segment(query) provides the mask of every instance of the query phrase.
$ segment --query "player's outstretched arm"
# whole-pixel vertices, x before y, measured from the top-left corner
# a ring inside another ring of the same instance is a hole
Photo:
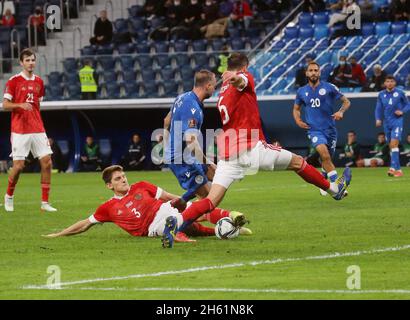
[[[229,81],[230,84],[236,88],[240,90],[243,90],[247,85],[246,79],[243,77],[237,74],[236,72],[232,71],[225,71],[222,76],[223,82]]]
[[[43,235],[43,237],[50,238],[52,238],[64,236],[69,236],[79,234],[84,232],[90,229],[94,224],[89,221],[89,219],[85,219],[78,222],[58,233],[54,233],[46,235]]]
[[[11,111],[17,108],[21,108],[28,111],[32,110],[32,105],[29,103],[14,103],[7,99],[3,99],[3,106],[4,110],[9,111]]]
[[[342,96],[341,99],[342,103],[342,107],[335,113],[331,116],[336,120],[340,120],[343,119],[344,113],[350,108],[351,104],[350,100],[344,96]]]
[[[308,124],[306,124],[303,120],[302,122],[301,115],[301,106],[297,104],[294,104],[293,111],[293,116],[296,123],[300,128],[304,129],[308,129],[310,128]]]

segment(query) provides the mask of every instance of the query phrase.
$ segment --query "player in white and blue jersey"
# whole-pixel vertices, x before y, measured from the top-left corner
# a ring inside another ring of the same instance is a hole
[[[312,145],[319,153],[321,162],[323,175],[328,178],[332,183],[338,179],[338,175],[332,160],[336,147],[337,139],[336,121],[343,119],[344,112],[348,110],[350,106],[350,102],[340,91],[335,85],[320,80],[320,65],[313,61],[308,64],[306,72],[306,76],[308,80],[308,84],[298,89],[293,110],[293,114],[296,124],[303,129],[306,129],[308,137]],[[341,108],[335,112],[333,108],[339,99],[342,103]],[[303,121],[301,115],[302,107],[304,107],[305,121]],[[346,174],[350,175],[350,169],[345,169],[344,175]],[[321,190],[322,195],[328,194]]]
[[[187,192],[181,197],[183,205],[196,196],[202,197],[206,197],[209,191],[209,179],[212,179],[216,166],[208,162],[201,148],[202,141],[198,140],[203,122],[204,118],[203,109],[203,101],[211,97],[215,90],[216,86],[216,78],[213,72],[202,70],[195,74],[195,80],[193,90],[180,95],[176,98],[170,112],[166,118],[169,122],[169,135],[167,138],[165,152],[165,161],[178,180],[180,185]]]
[[[375,111],[376,127],[384,126],[384,130],[386,138],[389,143],[391,159],[391,164],[387,174],[390,176],[399,177],[403,176],[400,164],[399,144],[401,140],[403,129],[403,115],[410,110],[410,104],[404,92],[396,87],[396,82],[393,76],[390,75],[386,77],[384,82],[386,89],[379,92]]]

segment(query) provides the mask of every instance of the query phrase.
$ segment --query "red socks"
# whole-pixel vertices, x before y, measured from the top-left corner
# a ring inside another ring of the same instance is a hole
[[[309,165],[305,160],[302,165],[302,168],[296,173],[300,176],[307,182],[316,186],[326,191],[330,188],[330,182],[324,178],[320,172],[316,170],[313,166]]]
[[[207,227],[202,225],[202,224],[195,222],[187,228],[184,232],[186,233],[186,235],[195,237],[198,236],[214,236],[215,234],[215,229],[211,227]]]
[[[229,217],[230,212],[226,210],[219,208],[215,208],[213,211],[204,215],[204,218],[208,221],[213,224],[215,224],[221,219],[225,217]]]
[[[204,198],[204,199],[197,201],[193,202],[192,205],[187,208],[182,214],[185,223],[186,222],[192,222],[204,214],[214,209],[214,205],[213,204],[208,198]]]
[[[44,202],[48,202],[49,199],[50,185],[49,183],[43,183],[41,184],[42,194],[42,201]]]
[[[14,195],[15,185],[16,187],[16,182],[14,182],[9,179],[8,181],[7,194],[7,195],[11,197]]]

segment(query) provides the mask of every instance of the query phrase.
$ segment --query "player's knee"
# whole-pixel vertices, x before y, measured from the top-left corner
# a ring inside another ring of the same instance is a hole
[[[376,160],[372,160],[370,163],[370,166],[373,167],[377,167],[378,165],[377,161]]]
[[[49,157],[41,159],[41,166],[43,170],[51,170],[52,168],[52,162],[51,157]]]
[[[303,157],[299,156],[300,155],[293,154],[292,157],[291,161],[289,165],[288,169],[291,170],[297,171],[301,169],[303,165],[304,161]]]
[[[25,166],[25,164],[23,160],[22,162],[14,163],[13,165],[13,169],[18,172],[22,172],[24,170]]]

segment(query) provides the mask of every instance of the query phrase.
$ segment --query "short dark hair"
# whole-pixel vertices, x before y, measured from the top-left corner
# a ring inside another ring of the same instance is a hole
[[[237,52],[233,52],[228,58],[228,70],[238,70],[244,67],[249,65],[249,60],[247,56],[243,53]]]
[[[212,80],[215,75],[214,73],[208,70],[204,69],[201,70],[195,73],[194,86],[195,87],[201,87],[207,84],[212,81]]]
[[[385,136],[385,133],[384,132],[380,132],[379,131],[378,136],[382,135]]]
[[[385,78],[385,80],[394,80],[395,81],[396,80],[394,76],[392,75],[387,75]]]
[[[348,130],[348,133],[352,133],[352,134],[356,135],[356,132],[354,130],[350,130],[349,132]]]
[[[310,65],[316,65],[320,70],[320,66],[316,61],[312,60],[314,61],[310,61],[307,66],[308,69]]]
[[[29,57],[33,55],[34,55],[35,59],[36,58],[36,54],[35,53],[32,49],[29,48],[23,49],[20,54],[19,59],[22,63],[25,57]]]
[[[103,181],[107,184],[111,182],[113,173],[116,172],[122,172],[124,171],[122,166],[118,165],[113,165],[104,169],[102,173],[102,177]]]

